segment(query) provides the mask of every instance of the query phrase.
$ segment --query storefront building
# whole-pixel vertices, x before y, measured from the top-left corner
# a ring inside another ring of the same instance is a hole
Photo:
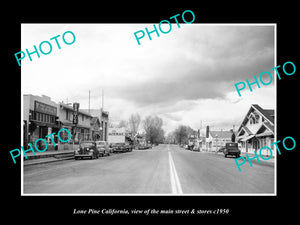
[[[58,119],[57,114],[58,105],[52,101],[50,97],[43,95],[39,96],[28,94],[23,96],[23,147],[28,146],[28,143],[34,144],[37,139],[42,138],[46,139],[48,144],[48,149],[50,150],[55,148],[52,143],[50,137],[46,138],[45,137],[53,132],[57,133],[60,129],[60,125],[57,120]],[[58,144],[58,139],[57,135],[54,135],[54,141]],[[43,145],[43,142],[38,142],[39,145]],[[44,146],[39,146],[42,150]]]
[[[72,135],[72,140],[74,140],[74,144],[78,144],[83,141],[86,140],[91,140],[92,138],[91,122],[93,117],[88,113],[84,111],[79,109],[78,114],[78,123],[76,126],[76,130],[73,129],[75,129],[75,125],[73,123],[73,111],[74,113],[73,107],[71,104],[67,104],[60,102],[59,103],[59,108],[58,113],[59,121],[61,124],[62,128],[65,128],[69,130]],[[74,132],[76,134],[73,136]]]
[[[101,140],[107,141],[108,139],[108,130],[109,116],[109,112],[107,111],[105,111],[101,109],[100,112],[100,128],[101,136]]]

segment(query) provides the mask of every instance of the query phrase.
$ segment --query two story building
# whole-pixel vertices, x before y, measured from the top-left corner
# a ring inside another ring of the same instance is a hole
[[[211,131],[210,132],[209,127],[207,127],[208,130],[206,135],[205,142],[206,150],[209,151],[216,151],[220,149],[221,147],[225,146],[226,143],[231,142],[231,138],[233,133],[232,131],[222,131],[224,130],[216,131]]]
[[[45,95],[40,96],[29,94],[24,94],[23,97],[23,145],[26,150],[26,148],[30,142],[33,145],[36,140],[40,138],[44,138],[48,135],[54,132],[58,132],[60,128],[60,125],[57,120],[58,118],[58,111],[59,105],[50,99],[52,98]],[[48,149],[55,149],[50,138],[50,137],[46,138],[48,146]],[[58,143],[59,141],[56,134],[54,137],[55,142]],[[38,142],[39,145],[43,145],[43,142]],[[39,146],[39,148],[43,149],[43,147]]]
[[[76,127],[75,136],[76,137],[72,137],[72,141],[74,138],[74,143],[77,144],[84,140],[91,140],[92,138],[92,133],[91,129],[92,119],[93,119],[92,115],[84,111],[79,109],[78,114],[78,123]],[[61,127],[69,130],[72,135],[74,132],[73,115],[74,109],[73,111],[73,106],[70,104],[66,104],[62,102],[59,102],[59,107],[58,112],[59,122],[61,123]]]

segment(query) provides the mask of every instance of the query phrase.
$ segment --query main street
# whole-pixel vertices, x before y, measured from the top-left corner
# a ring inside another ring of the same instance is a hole
[[[66,160],[53,163],[34,165],[24,167],[23,182],[24,194],[167,194],[260,194],[270,194],[274,193],[274,168],[272,163],[271,165],[253,163],[252,168],[247,161],[241,168],[243,170],[239,173],[234,160],[236,158],[225,158],[223,154],[219,153],[194,152],[183,149],[176,145],[160,145],[147,150],[133,150],[132,152],[113,154],[110,156],[92,160],[88,159],[80,160]]]

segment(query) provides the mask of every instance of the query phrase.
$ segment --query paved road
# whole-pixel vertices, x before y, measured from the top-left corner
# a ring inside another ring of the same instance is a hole
[[[224,194],[249,194],[266,193],[270,194],[274,193],[274,168],[269,165],[254,164],[251,168],[248,163],[244,164],[240,173],[235,164],[234,158],[225,158],[222,154],[195,152],[188,151],[175,145],[159,145],[150,150],[134,150],[133,152],[114,154],[110,156],[92,160],[69,160],[46,164],[29,166],[24,167],[24,194],[29,194],[33,193],[42,194]]]

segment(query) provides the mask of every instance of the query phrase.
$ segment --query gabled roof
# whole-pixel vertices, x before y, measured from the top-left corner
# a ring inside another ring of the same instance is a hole
[[[92,117],[91,121],[91,125],[92,125],[98,122],[100,125],[100,121],[98,117]]]
[[[73,112],[74,111],[73,107],[62,102],[59,102],[60,108],[65,108]],[[79,109],[78,112],[78,114],[83,114],[89,117],[92,117],[92,115],[85,111],[81,109]]]
[[[269,120],[273,125],[274,123],[274,110],[272,109],[262,109],[259,105],[255,104],[254,104],[251,106],[258,110],[267,120]]]
[[[274,110],[272,109],[263,109],[257,104],[252,104],[246,115],[243,120],[243,121],[240,126],[238,130],[239,132],[241,128],[244,127],[244,126],[248,120],[248,116],[251,112],[255,111],[261,115],[262,115],[264,119],[265,119],[269,126],[274,126]]]
[[[232,132],[230,131],[210,131],[211,136],[214,138],[216,137],[216,134],[218,138],[231,138],[232,134]]]

